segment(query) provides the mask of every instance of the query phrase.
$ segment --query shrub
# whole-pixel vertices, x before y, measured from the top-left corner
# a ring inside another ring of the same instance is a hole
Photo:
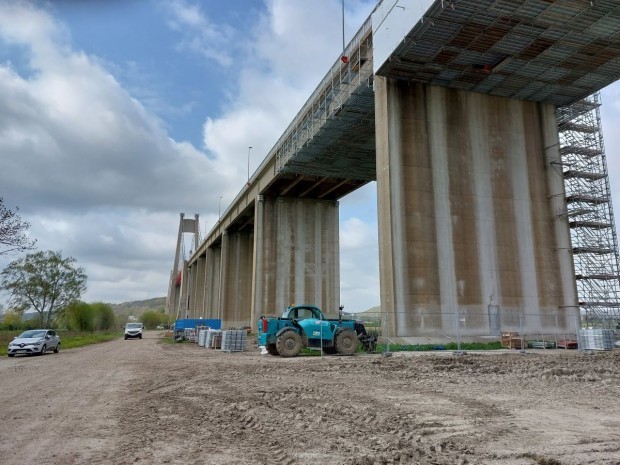
[[[97,330],[109,330],[113,328],[115,324],[116,320],[115,314],[110,305],[103,303],[100,302],[91,304],[90,305],[94,311],[95,325],[94,325]]]
[[[65,316],[68,328],[81,331],[94,331],[96,326],[95,319],[95,311],[91,305],[83,302],[75,302],[68,306],[65,311]]]

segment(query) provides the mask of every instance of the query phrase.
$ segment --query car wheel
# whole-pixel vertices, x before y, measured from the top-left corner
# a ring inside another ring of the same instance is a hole
[[[11,353],[7,354],[9,358],[10,357],[14,357],[15,354],[9,354]]]
[[[139,339],[142,339],[142,335],[139,335]]]
[[[47,349],[46,345],[43,345],[42,349],[41,350],[40,355],[45,355]]]
[[[59,353],[60,348],[60,344],[59,342],[54,350],[54,353]]]
[[[128,339],[127,335],[125,335],[124,338],[126,341]]]

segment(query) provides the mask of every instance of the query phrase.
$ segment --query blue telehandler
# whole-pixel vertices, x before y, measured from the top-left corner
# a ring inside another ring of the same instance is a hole
[[[327,354],[353,355],[360,344],[368,352],[374,351],[377,339],[375,335],[368,334],[363,324],[352,320],[342,319],[342,312],[338,319],[327,319],[319,308],[311,305],[299,305],[286,308],[282,316],[278,318],[261,316],[258,322],[258,340],[259,346],[264,347],[268,353],[275,356],[294,357],[298,355],[302,349],[308,347],[322,350]],[[341,313],[343,307],[339,307]]]

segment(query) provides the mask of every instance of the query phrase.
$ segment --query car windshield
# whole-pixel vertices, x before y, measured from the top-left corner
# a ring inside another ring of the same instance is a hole
[[[137,329],[142,328],[142,324],[140,323],[128,323],[126,326],[127,329]]]
[[[17,337],[19,338],[40,338],[45,336],[46,332],[47,331],[35,330],[29,330],[31,331],[26,331],[22,333]]]

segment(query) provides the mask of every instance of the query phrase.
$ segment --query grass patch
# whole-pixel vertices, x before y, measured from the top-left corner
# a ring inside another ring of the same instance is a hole
[[[451,351],[458,350],[458,345],[454,341],[447,344],[422,344],[410,345],[390,344],[389,348],[391,352],[410,351],[432,351],[447,350]],[[484,343],[476,342],[463,342],[460,346],[461,350],[498,350],[503,348],[500,341],[495,341],[493,342]],[[376,352],[383,352],[387,350],[387,344],[377,344]]]
[[[61,350],[64,349],[74,348],[105,342],[116,339],[117,339],[123,336],[123,331],[99,332],[93,332],[69,331],[57,330],[61,340]],[[15,337],[22,333],[22,330],[17,330],[15,331],[0,331],[0,355],[5,356],[7,352],[8,343]]]
[[[302,356],[321,356],[322,351],[318,349],[304,348],[301,349],[300,354]]]
[[[65,349],[81,347],[85,346],[109,341],[123,337],[124,333],[119,331],[111,332],[97,332],[93,333],[74,331],[57,331],[61,339],[61,348]]]
[[[165,336],[167,337],[162,337],[158,339],[158,343],[163,344],[171,345],[179,343],[184,341],[174,341],[173,337],[171,336]]]

